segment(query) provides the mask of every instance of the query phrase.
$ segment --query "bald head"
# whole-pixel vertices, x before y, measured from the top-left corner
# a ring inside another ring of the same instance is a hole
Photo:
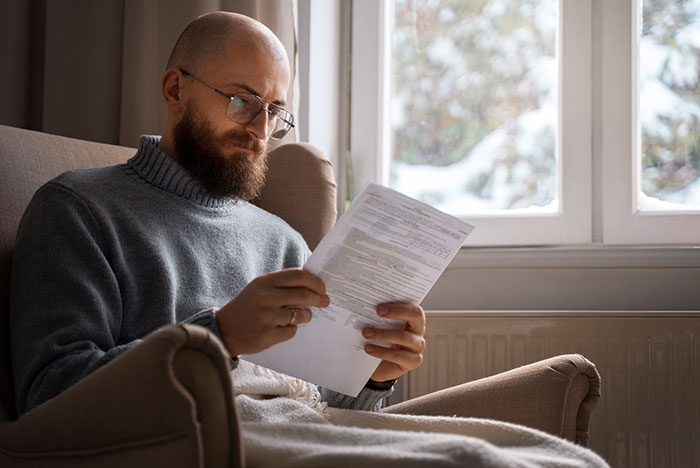
[[[279,122],[268,113],[259,111],[247,121],[228,116],[233,95],[253,94],[262,102],[284,107],[290,80],[290,66],[284,46],[268,28],[253,19],[235,13],[213,12],[198,17],[185,28],[174,47],[161,81],[161,88],[168,111],[162,138],[157,147],[184,165],[187,156],[204,163],[201,174],[229,174],[217,165],[217,160],[227,167],[239,160],[257,161],[264,152],[270,134]],[[244,170],[246,178],[256,179],[254,171]],[[189,165],[188,170],[196,174],[196,167]],[[225,175],[229,184],[233,179]]]
[[[274,33],[261,23],[246,16],[235,13],[218,11],[207,13],[198,17],[189,24],[182,33],[176,43],[167,64],[167,68],[176,67],[191,71],[198,70],[213,63],[218,63],[226,60],[231,48],[263,54],[270,60],[287,62],[287,55],[284,47]]]

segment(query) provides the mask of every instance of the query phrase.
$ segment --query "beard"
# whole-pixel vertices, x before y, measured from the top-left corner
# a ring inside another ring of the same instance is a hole
[[[177,161],[214,196],[236,198],[249,201],[257,197],[264,184],[267,170],[267,146],[265,142],[251,137],[245,132],[231,132],[222,138],[216,137],[210,125],[203,118],[199,118],[188,104],[182,117],[173,130],[173,144]],[[231,152],[228,156],[221,151],[228,147],[237,147],[251,150],[253,154],[240,151]]]

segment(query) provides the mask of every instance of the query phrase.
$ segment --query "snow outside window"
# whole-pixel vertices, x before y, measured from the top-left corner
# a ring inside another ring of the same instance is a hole
[[[556,213],[558,206],[558,185],[556,155],[556,130],[558,118],[558,70],[556,52],[557,26],[557,0],[496,0],[418,2],[411,0],[396,0],[393,4],[391,54],[391,83],[389,185],[406,194],[429,203],[444,211],[458,215],[516,210],[523,212]]]
[[[641,130],[641,184],[637,207],[643,211],[653,211],[657,208],[672,210],[700,209],[700,0],[679,0],[667,1],[653,0],[643,2],[639,44],[639,70],[638,74],[639,98],[639,123]]]

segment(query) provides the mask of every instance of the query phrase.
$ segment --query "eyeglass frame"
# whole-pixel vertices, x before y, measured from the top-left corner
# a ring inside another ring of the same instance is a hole
[[[247,94],[252,96],[263,104],[259,111],[254,114],[250,119],[244,122],[236,122],[229,118],[229,120],[242,125],[248,124],[257,118],[261,111],[266,110],[269,119],[278,119],[288,126],[283,135],[279,137],[275,137],[271,134],[267,136],[274,140],[279,140],[285,137],[291,129],[295,127],[294,120],[294,115],[288,110],[255,94],[248,91],[237,93],[229,94],[207,83],[191,73],[181,68],[177,68],[183,75],[188,76],[204,85],[220,95],[229,99],[229,106],[239,94]],[[288,120],[272,113],[270,108],[279,109],[287,113],[291,118],[291,122]],[[228,106],[226,114],[228,118]],[[274,126],[270,129],[273,130]],[[265,106],[267,103],[268,107]]]

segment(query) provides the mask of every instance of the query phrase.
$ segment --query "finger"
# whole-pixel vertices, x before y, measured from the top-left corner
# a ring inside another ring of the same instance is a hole
[[[377,314],[385,318],[407,321],[406,322],[408,326],[407,328],[419,335],[424,335],[425,333],[426,320],[424,311],[421,306],[414,304],[393,303],[395,304],[381,304],[377,306]]]
[[[292,268],[273,272],[263,276],[271,282],[272,286],[279,288],[298,287],[304,287],[320,295],[326,295],[326,290],[325,285],[321,279],[316,275],[300,268]]]
[[[271,344],[277,344],[288,340],[294,337],[297,331],[297,326],[295,325],[293,326],[287,326],[277,327],[274,337],[275,342]]]
[[[301,287],[286,287],[288,288],[274,289],[260,296],[260,304],[262,307],[276,309],[287,307],[327,307],[330,303],[330,299],[326,294],[321,295],[308,289]]]
[[[406,349],[415,352],[420,353],[426,348],[426,342],[424,337],[413,332],[404,330],[381,329],[373,328],[364,328],[362,331],[364,337],[373,341],[378,342],[401,346]]]
[[[388,348],[380,346],[368,344],[364,348],[367,353],[372,356],[396,365],[405,372],[416,368],[422,364],[423,360],[422,354],[413,352],[399,348]]]
[[[312,317],[312,313],[310,309],[299,307],[288,307],[281,310],[279,316],[281,317],[279,321],[279,326],[295,326],[306,323],[310,321]]]
[[[293,309],[295,309],[296,313],[296,317],[295,321],[296,325],[304,324],[310,322],[313,317],[313,313],[310,309],[301,307],[297,307]]]

